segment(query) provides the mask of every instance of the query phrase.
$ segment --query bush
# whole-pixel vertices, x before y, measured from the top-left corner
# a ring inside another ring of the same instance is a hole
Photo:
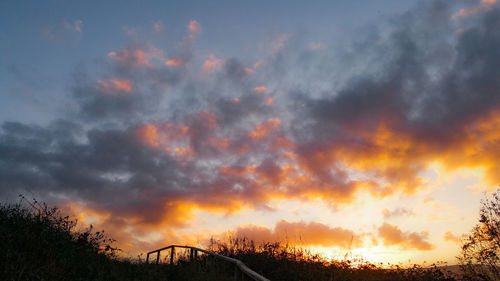
[[[470,234],[465,238],[463,242],[461,254],[458,258],[466,279],[473,280],[500,280],[500,273],[499,268],[500,264],[500,260],[499,256],[500,252],[500,190],[497,190],[496,192],[482,200],[480,210],[479,223],[475,225]]]
[[[0,205],[0,280],[104,280],[157,280],[168,276],[168,268],[137,264],[130,261],[117,259],[116,256],[119,250],[113,246],[114,240],[107,237],[103,231],[94,231],[92,227],[82,230],[77,230],[77,221],[62,215],[59,209],[35,201],[29,202],[23,199],[25,204],[5,205]]]

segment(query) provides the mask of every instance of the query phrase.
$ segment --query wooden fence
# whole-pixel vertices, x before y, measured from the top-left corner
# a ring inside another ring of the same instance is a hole
[[[160,260],[160,252],[165,251],[170,249],[170,264],[174,263],[175,248],[179,248],[190,249],[190,262],[196,259],[198,255],[198,251],[214,257],[221,260],[234,264],[241,272],[252,279],[256,281],[270,281],[270,280],[262,276],[248,267],[244,263],[239,260],[218,254],[213,252],[198,248],[190,246],[171,245],[166,247],[155,250],[147,253],[146,259],[146,263],[149,263],[151,254],[156,253],[156,264],[158,264]]]

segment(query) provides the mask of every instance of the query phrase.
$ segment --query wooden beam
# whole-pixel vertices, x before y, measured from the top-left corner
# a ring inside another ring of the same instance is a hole
[[[174,258],[175,251],[173,246],[171,249],[170,263],[172,266]]]

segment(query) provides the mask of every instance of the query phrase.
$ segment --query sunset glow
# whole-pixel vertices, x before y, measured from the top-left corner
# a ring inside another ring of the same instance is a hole
[[[26,10],[13,1],[6,10],[17,11],[19,18],[0,10],[0,51],[5,56],[0,65],[0,157],[0,191],[3,202],[13,201],[21,193],[61,207],[81,222],[109,232],[127,257],[172,244],[206,245],[210,238],[246,237],[258,243],[277,241],[316,253],[329,260],[362,259],[375,263],[403,264],[444,261],[455,265],[462,237],[477,222],[479,206],[484,194],[500,187],[500,9],[499,0],[449,1],[403,1],[375,0],[360,6],[341,1],[302,3],[252,1],[239,5],[228,1],[210,5],[202,1],[155,1],[138,9],[126,0],[118,6],[103,2],[102,13],[93,12],[85,2],[72,5],[66,1],[33,1]]]

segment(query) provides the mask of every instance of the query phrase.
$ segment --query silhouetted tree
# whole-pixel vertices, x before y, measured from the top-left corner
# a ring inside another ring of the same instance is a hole
[[[500,262],[500,189],[481,201],[479,222],[474,227],[469,235],[464,238],[462,248],[461,254],[458,258],[462,269],[467,279],[474,280],[500,280],[500,272],[499,270]]]

